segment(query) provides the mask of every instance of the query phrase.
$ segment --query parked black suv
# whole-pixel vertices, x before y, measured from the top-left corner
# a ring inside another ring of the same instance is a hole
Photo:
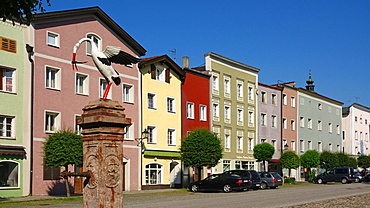
[[[339,168],[335,168],[328,170],[323,173],[319,175],[314,178],[314,182],[320,184],[330,182],[342,182],[342,184],[350,183],[355,181],[355,177],[354,175],[355,173],[353,168],[351,167],[343,167]]]
[[[259,174],[254,170],[231,170],[229,171],[225,171],[224,174],[238,175],[239,176],[245,178],[250,181],[251,186],[249,187],[254,190],[258,190],[260,187],[261,183],[261,179]]]

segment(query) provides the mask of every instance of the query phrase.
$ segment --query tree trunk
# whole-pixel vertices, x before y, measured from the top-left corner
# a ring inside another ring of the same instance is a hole
[[[291,177],[291,169],[289,169],[289,177]]]
[[[66,176],[64,177],[66,189],[67,194],[67,198],[71,197],[70,196],[70,190],[68,182],[68,176]],[[68,173],[68,166],[65,166],[65,169]]]

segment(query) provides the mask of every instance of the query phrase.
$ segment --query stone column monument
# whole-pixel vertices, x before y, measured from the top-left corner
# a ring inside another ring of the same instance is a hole
[[[101,100],[91,101],[88,105],[84,107],[82,117],[79,123],[83,129],[82,133],[83,147],[83,172],[90,172],[90,177],[85,180],[83,191],[84,197],[83,201],[84,207],[93,208],[98,207],[111,208],[123,207],[122,195],[123,163],[123,140],[125,132],[125,127],[131,124],[131,119],[125,117],[124,108],[116,101],[100,99]]]

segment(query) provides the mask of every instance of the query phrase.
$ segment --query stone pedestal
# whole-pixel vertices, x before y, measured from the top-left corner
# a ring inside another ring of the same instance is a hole
[[[122,195],[123,163],[123,140],[125,132],[125,127],[131,124],[131,118],[125,118],[124,108],[114,100],[102,100],[91,101],[88,105],[84,107],[82,117],[79,123],[83,129],[82,133],[83,147],[83,172],[90,172],[91,177],[85,180],[83,189],[84,199],[83,203],[85,207],[92,208],[99,207],[110,208],[123,207]]]

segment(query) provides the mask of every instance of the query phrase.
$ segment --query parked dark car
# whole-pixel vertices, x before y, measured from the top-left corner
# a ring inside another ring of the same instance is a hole
[[[283,185],[283,179],[278,173],[274,172],[259,172],[261,179],[261,183],[260,187],[261,189],[265,189],[269,187],[270,189],[274,189],[279,186]]]
[[[250,188],[254,190],[258,190],[260,188],[261,180],[260,175],[254,170],[229,170],[231,171],[226,171],[223,173],[228,174],[237,175],[243,178],[243,180],[249,180],[250,186]]]
[[[350,183],[355,181],[354,173],[355,174],[353,167],[343,167],[341,168],[335,168],[328,170],[323,173],[319,175],[314,178],[314,182],[320,184],[330,182],[342,182],[342,184]]]
[[[370,174],[368,174],[364,176],[363,179],[364,182],[370,182]]]
[[[359,183],[363,181],[363,177],[361,172],[357,172],[354,174],[355,180],[354,181],[355,183]]]
[[[250,188],[250,182],[249,180],[244,178],[237,175],[229,174],[214,174],[202,180],[190,183],[189,188],[189,190],[193,192],[204,191],[220,191],[220,190],[226,193],[233,191],[242,191]]]

